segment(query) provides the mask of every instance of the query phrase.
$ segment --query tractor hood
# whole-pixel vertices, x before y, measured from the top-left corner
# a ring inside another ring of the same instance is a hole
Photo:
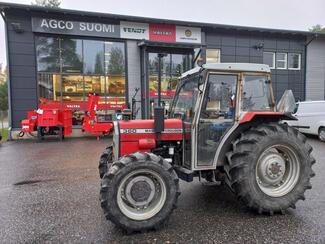
[[[120,139],[122,141],[131,141],[138,140],[144,138],[156,139],[157,136],[154,130],[154,120],[133,120],[125,121],[123,120],[118,123],[119,127]],[[178,119],[166,119],[164,122],[164,131],[161,133],[160,140],[182,140],[183,128],[182,124],[182,120]]]
[[[154,128],[154,120],[131,120],[127,121],[123,120],[118,122],[118,128],[115,133],[118,131],[119,137],[120,152],[120,156],[138,151],[145,152],[155,148],[158,140],[163,141],[182,141],[183,137],[183,124],[182,120],[178,119],[166,119],[164,122],[164,131],[161,133],[155,133]]]

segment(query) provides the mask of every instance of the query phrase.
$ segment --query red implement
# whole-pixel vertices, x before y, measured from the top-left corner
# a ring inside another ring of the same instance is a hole
[[[98,121],[98,119],[96,113],[98,108],[99,100],[99,96],[95,94],[89,94],[88,97],[88,101],[86,107],[86,111],[82,127],[83,131],[87,132],[98,137],[98,136],[108,134],[112,131],[113,127],[113,122],[111,121],[106,121],[102,122]]]

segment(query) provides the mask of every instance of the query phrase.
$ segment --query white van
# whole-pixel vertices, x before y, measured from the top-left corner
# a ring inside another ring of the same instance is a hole
[[[293,114],[298,120],[296,121],[283,121],[293,127],[297,128],[300,132],[308,134],[318,135],[319,139],[325,143],[325,101],[306,101],[304,102],[300,102],[296,103],[296,108]]]

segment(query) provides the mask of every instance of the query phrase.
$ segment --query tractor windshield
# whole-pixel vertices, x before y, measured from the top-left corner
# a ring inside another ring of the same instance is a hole
[[[170,118],[174,118],[179,117],[183,118],[187,121],[191,121],[194,115],[194,112],[193,112],[198,92],[198,84],[200,77],[199,73],[185,78],[181,80],[176,92],[172,105],[170,109]]]

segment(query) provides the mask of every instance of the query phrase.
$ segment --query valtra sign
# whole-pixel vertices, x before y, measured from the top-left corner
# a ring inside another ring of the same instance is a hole
[[[176,27],[175,25],[159,24],[149,24],[149,40],[151,41],[170,42],[176,42]]]

